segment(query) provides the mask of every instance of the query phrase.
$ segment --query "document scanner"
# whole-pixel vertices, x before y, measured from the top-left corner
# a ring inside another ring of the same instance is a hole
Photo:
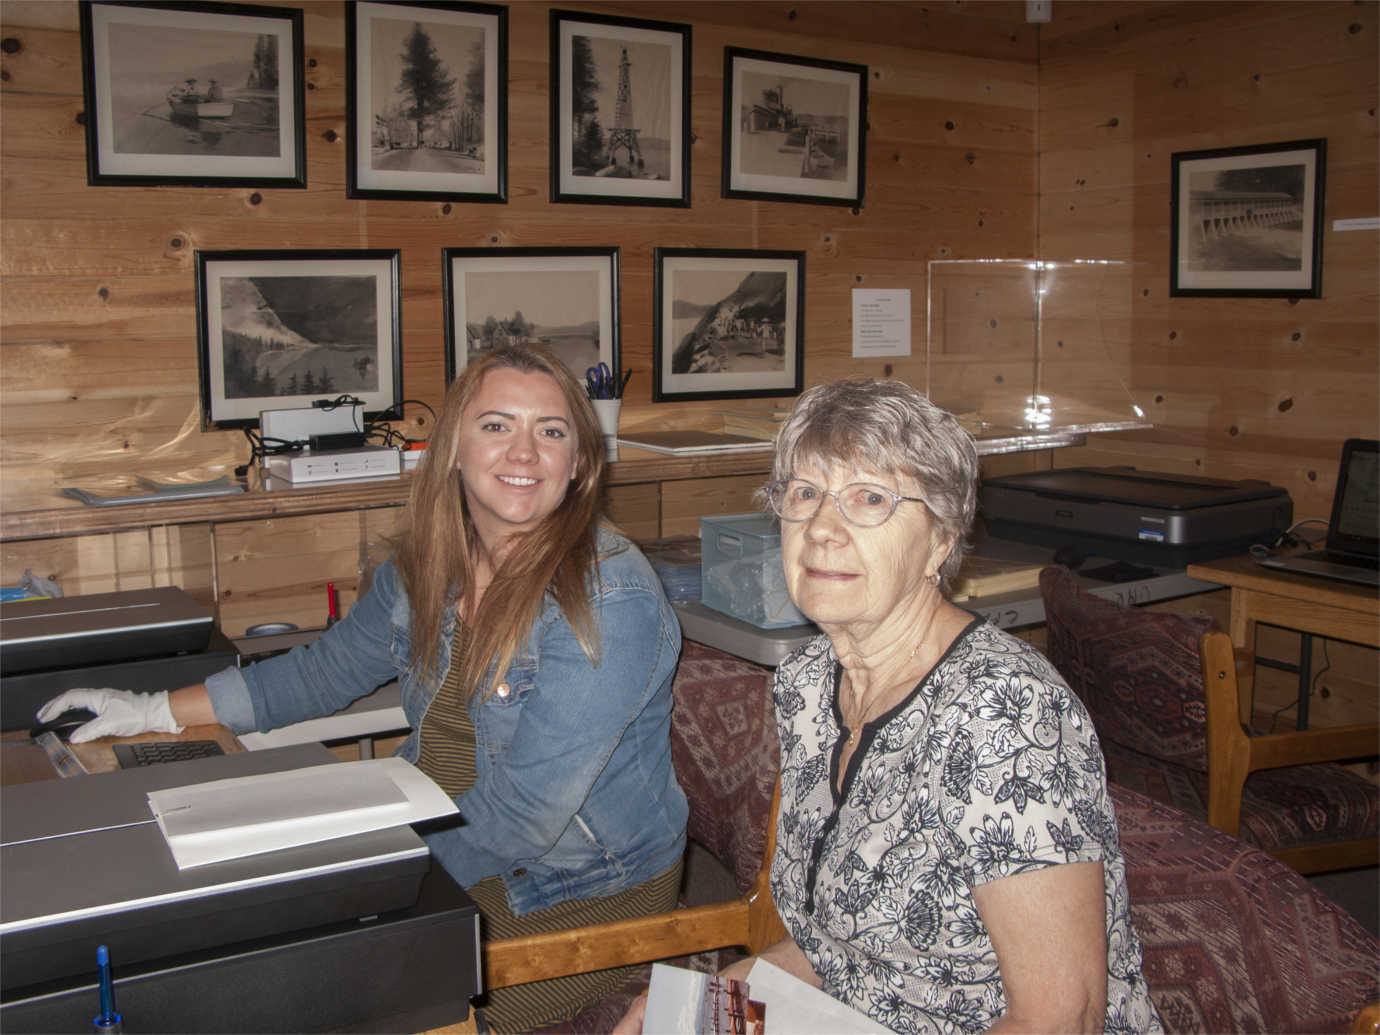
[[[9,674],[203,650],[208,643],[213,623],[212,608],[199,603],[178,587],[167,587],[56,598],[13,601],[0,606],[0,671]]]
[[[408,825],[180,870],[145,800],[149,790],[336,762],[335,756],[321,744],[307,744],[5,787],[0,795],[0,987],[7,999],[16,988],[91,973],[96,945],[105,943],[118,967],[407,908],[415,904],[430,861],[427,846]]]
[[[1057,548],[1071,545],[1082,552],[1134,563],[1170,568],[1242,552],[1255,542],[1272,542],[1292,524],[1293,504],[1285,489],[1259,480],[1229,480],[1139,470],[1131,466],[1074,468],[1028,472],[984,480],[980,493],[980,510],[990,536]]]

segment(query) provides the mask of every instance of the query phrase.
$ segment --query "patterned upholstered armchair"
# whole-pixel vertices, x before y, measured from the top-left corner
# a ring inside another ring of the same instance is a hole
[[[1153,612],[1126,606],[1084,591],[1065,567],[1050,567],[1041,572],[1040,583],[1046,614],[1049,657],[1091,713],[1101,741],[1109,780],[1170,804],[1198,820],[1209,817],[1209,721],[1199,650],[1200,637],[1216,627],[1212,619]],[[1380,835],[1380,793],[1372,782],[1340,766],[1328,763],[1292,765],[1250,773],[1241,792],[1239,838],[1279,856],[1305,873],[1359,864],[1353,853],[1336,855],[1320,850],[1331,843],[1375,842]]]
[[[1380,992],[1376,966],[1380,945],[1373,934],[1280,861],[1168,806],[1114,784],[1111,788],[1127,870],[1133,924],[1143,943],[1143,971],[1167,1032],[1341,1032],[1367,1030],[1355,1025],[1359,1014],[1373,1009]]]
[[[741,955],[736,950],[758,951],[786,936],[767,887],[773,832],[779,751],[771,693],[771,670],[686,640],[673,684],[672,755],[677,777],[689,801],[688,837],[729,873],[737,894],[728,901],[695,905],[651,917],[485,943],[486,983],[492,987],[666,958],[696,969],[715,970]],[[546,1032],[608,1032],[647,983],[650,966],[618,992],[570,1022],[551,1026]]]

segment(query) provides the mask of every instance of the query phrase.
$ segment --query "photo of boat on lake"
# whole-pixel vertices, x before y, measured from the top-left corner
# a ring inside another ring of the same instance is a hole
[[[278,72],[273,47],[266,47],[257,34],[128,25],[117,25],[110,28],[114,146],[116,153],[159,154],[277,155],[280,151],[278,127]]]
[[[301,67],[302,11],[265,7],[261,13],[242,13],[246,8],[205,4],[192,9],[97,2],[82,6],[84,88],[87,106],[88,178],[95,185],[125,182],[305,186]]]

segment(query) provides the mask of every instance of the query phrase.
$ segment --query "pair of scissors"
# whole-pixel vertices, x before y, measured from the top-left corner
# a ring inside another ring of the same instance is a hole
[[[608,399],[615,398],[616,384],[614,377],[608,364],[601,361],[597,365],[587,368],[586,375],[587,390],[590,398],[597,399]]]

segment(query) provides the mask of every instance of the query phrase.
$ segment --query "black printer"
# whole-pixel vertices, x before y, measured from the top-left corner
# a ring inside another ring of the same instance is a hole
[[[1293,515],[1292,501],[1285,489],[1260,480],[1228,480],[1140,470],[1131,466],[1071,468],[1020,473],[983,481],[979,505],[989,535],[1156,567],[1174,567],[1244,552],[1255,543],[1270,544],[1291,526]]]

